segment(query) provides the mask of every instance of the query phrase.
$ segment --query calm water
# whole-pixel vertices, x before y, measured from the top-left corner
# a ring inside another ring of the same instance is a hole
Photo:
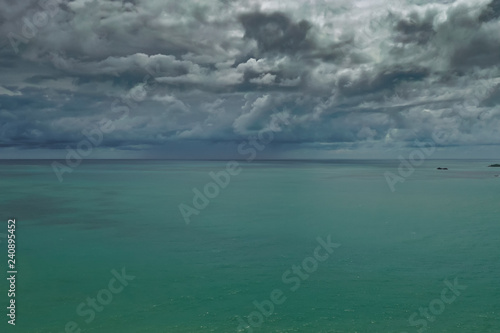
[[[202,189],[211,179],[208,173],[223,170],[226,162],[136,161],[85,161],[60,183],[52,171],[49,161],[4,161],[0,163],[2,218],[16,217],[17,221],[17,326],[9,327],[4,311],[1,326],[12,332],[65,332],[65,324],[72,321],[84,332],[237,332],[240,318],[248,322],[248,315],[257,310],[253,302],[269,300],[273,289],[280,289],[286,299],[268,316],[251,316],[260,327],[252,327],[255,332],[415,332],[426,323],[430,332],[500,332],[500,176],[500,169],[485,167],[497,161],[428,161],[391,192],[384,177],[386,171],[397,173],[398,161],[284,162],[255,162],[242,165],[242,169],[218,195],[186,225],[179,210],[181,202],[192,206],[193,188]],[[297,290],[291,290],[296,284],[282,281],[283,274],[312,255],[318,245],[317,236],[326,239],[328,234],[339,247],[301,282]],[[135,277],[117,294],[106,293],[114,297],[94,315],[77,315],[77,307],[107,288],[115,270]],[[468,287],[442,309],[440,298],[446,280],[455,280]],[[420,315],[413,317],[419,324],[411,327],[408,317],[431,304],[436,308],[431,321]],[[0,238],[3,258],[1,267],[5,275],[7,256],[5,238]],[[7,282],[2,278],[2,304],[7,305]],[[449,171],[436,171],[437,166],[448,167]]]

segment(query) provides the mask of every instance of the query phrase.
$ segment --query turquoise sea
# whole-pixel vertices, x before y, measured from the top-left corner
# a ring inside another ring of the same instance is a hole
[[[363,161],[270,161],[240,162],[241,173],[230,177],[230,182],[186,223],[178,206],[183,203],[192,207],[195,188],[201,190],[212,180],[209,173],[227,169],[225,161],[116,160],[112,161],[86,160],[59,182],[51,167],[52,160],[8,161],[0,161],[2,231],[0,235],[3,277],[7,275],[7,219],[16,218],[16,327],[7,324],[8,284],[4,277],[0,283],[2,312],[1,332],[90,332],[105,333],[154,332],[252,332],[432,332],[500,332],[500,176],[500,168],[487,168],[496,160],[428,160],[391,191],[384,176],[385,172],[397,173],[399,161],[385,160]],[[328,237],[339,245],[329,254],[317,237],[326,242]],[[129,277],[123,284],[116,277],[124,272]],[[272,292],[279,303],[269,307]],[[317,248],[324,261],[313,259]],[[452,290],[447,286],[454,283],[460,286]],[[436,167],[448,167],[448,171],[438,171]]]

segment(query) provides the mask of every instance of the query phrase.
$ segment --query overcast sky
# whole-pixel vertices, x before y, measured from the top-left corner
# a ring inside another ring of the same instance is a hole
[[[259,133],[273,133],[273,139],[259,154],[259,158],[393,158],[416,147],[416,142],[431,142],[437,132],[440,148],[433,157],[500,157],[500,0],[431,1],[341,0],[232,0],[180,1],[146,0],[114,1],[60,0],[28,1],[0,0],[0,158],[44,158],[65,157],[67,147],[74,148],[85,139],[83,132],[93,130],[105,121],[111,126],[88,158],[220,158],[239,157],[238,146]]]

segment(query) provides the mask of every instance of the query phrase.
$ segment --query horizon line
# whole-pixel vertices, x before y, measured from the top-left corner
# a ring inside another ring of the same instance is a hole
[[[244,159],[239,159],[229,158],[225,159],[221,158],[208,159],[200,158],[174,158],[176,159],[168,158],[94,158],[92,159],[83,159],[86,161],[238,161],[251,163],[257,161],[340,161],[345,160],[349,161],[354,160],[366,160],[364,161],[373,160],[399,160],[399,158],[299,158],[295,159],[291,158],[279,159],[255,159],[251,161]],[[63,158],[0,158],[0,161],[33,161],[37,160],[44,161],[57,161],[66,160]],[[500,158],[428,158],[425,160],[476,160],[474,161],[483,160],[500,160]]]

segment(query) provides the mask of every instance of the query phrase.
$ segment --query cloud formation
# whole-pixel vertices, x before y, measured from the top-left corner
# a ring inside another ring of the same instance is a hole
[[[0,10],[0,148],[5,156],[35,150],[60,152],[82,139],[82,132],[105,118],[114,120],[114,130],[106,135],[100,149],[111,156],[162,157],[221,157],[240,142],[266,128],[277,115],[289,119],[288,125],[276,133],[267,157],[296,156],[290,151],[308,151],[304,156],[331,156],[337,151],[384,151],[399,147],[413,147],[415,140],[431,140],[432,133],[439,130],[447,133],[442,147],[500,146],[500,0],[416,1],[350,1],[302,0],[291,2],[260,0],[177,1],[45,0],[18,2],[5,0]]]

